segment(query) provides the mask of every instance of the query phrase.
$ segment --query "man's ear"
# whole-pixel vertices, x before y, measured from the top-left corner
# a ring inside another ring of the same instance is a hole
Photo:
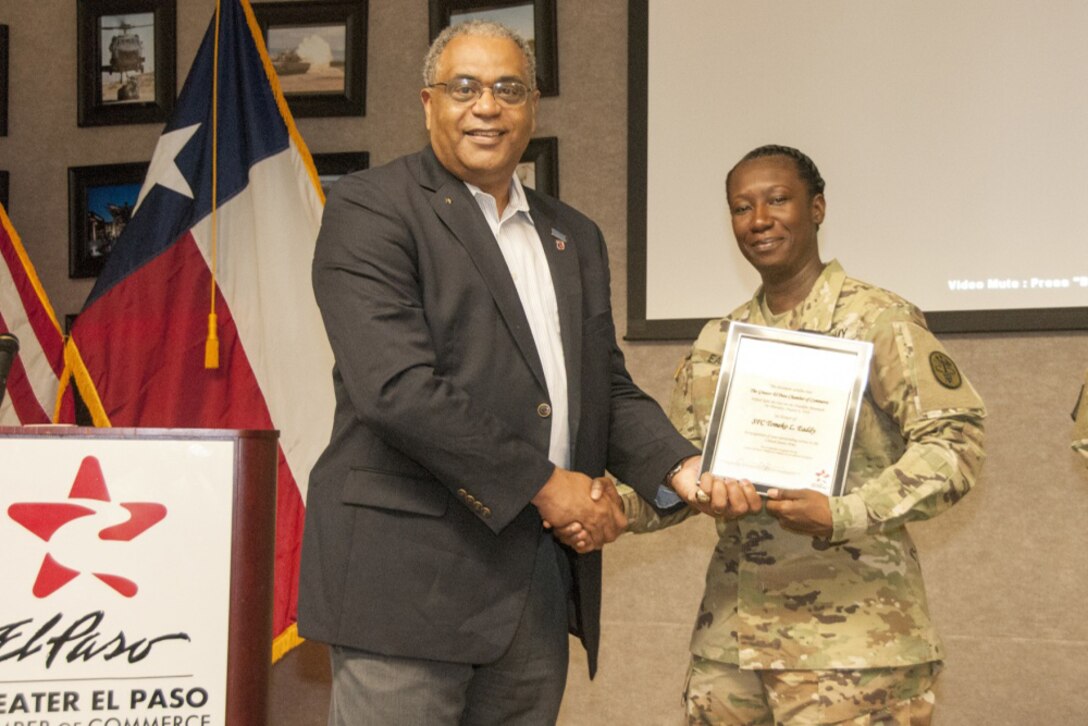
[[[541,95],[539,89],[533,91],[529,102],[532,104],[532,125],[530,133],[534,133],[536,129],[536,121],[539,110],[539,102]]]
[[[424,87],[420,92],[420,98],[423,106],[425,117],[425,125],[428,131],[431,129],[431,109],[432,95],[430,89]]]

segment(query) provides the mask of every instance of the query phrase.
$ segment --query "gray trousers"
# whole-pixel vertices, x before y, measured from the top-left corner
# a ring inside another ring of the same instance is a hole
[[[568,663],[567,596],[570,584],[564,558],[550,534],[541,533],[526,607],[510,646],[499,660],[485,664],[465,664],[381,655],[339,646],[331,646],[332,686],[329,726],[542,726],[555,724],[565,684]]]

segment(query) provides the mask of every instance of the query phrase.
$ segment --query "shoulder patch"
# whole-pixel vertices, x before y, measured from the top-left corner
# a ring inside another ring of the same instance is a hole
[[[929,355],[929,362],[935,379],[944,387],[950,389],[957,389],[963,384],[963,379],[954,361],[946,354],[940,351],[932,351]]]

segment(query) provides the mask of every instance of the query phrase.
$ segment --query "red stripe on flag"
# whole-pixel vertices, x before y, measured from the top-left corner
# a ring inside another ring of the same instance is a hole
[[[11,239],[6,229],[0,223],[0,255],[7,266],[12,277],[26,317],[38,341],[56,376],[59,377],[63,369],[63,338],[49,316],[28,272],[15,247],[15,240]]]
[[[35,393],[30,382],[20,355],[16,355],[11,365],[6,382],[6,393],[4,398],[10,402],[20,423],[24,425],[39,424],[47,424],[51,422],[51,413],[44,410]],[[7,331],[11,329],[0,312],[0,331]]]
[[[113,287],[81,313],[72,332],[113,426],[222,428],[267,430],[275,427],[244,350],[227,301],[217,293],[216,310],[219,318],[220,368],[204,369],[204,343],[207,330],[209,270],[191,235],[187,233],[175,244]],[[277,635],[294,622],[297,596],[297,570],[304,510],[299,489],[280,447],[278,461],[277,529],[273,626]],[[81,341],[96,341],[95,345],[80,345]]]

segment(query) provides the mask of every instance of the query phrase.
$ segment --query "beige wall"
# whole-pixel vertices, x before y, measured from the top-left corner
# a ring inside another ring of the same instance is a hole
[[[939,683],[938,723],[1010,725],[1078,722],[1088,710],[1088,698],[1078,686],[1088,681],[1088,620],[1081,612],[1088,599],[1088,473],[1069,451],[1070,409],[1088,358],[1088,337],[1083,333],[945,336],[946,344],[988,402],[988,463],[979,489],[939,520],[912,527],[925,568],[932,607],[949,652],[947,668]],[[75,127],[75,3],[70,0],[0,0],[0,22],[11,27],[11,85],[9,137],[0,138],[0,168],[11,171],[11,214],[59,314],[78,311],[91,283],[67,280],[67,166],[149,160],[160,126]],[[686,644],[714,534],[704,519],[656,535],[624,537],[606,552],[602,667],[592,685],[584,675],[584,658],[574,649],[569,687],[560,722],[569,726],[599,723],[661,724],[674,716],[686,660]],[[597,219],[608,238],[612,258],[615,311],[622,331],[626,313],[626,2],[622,0],[558,0],[561,96],[543,99],[538,135],[559,137],[562,197]],[[367,117],[299,120],[300,131],[314,152],[368,150],[375,165],[422,146],[425,140],[417,98],[419,63],[427,43],[426,0],[370,0]],[[632,373],[660,400],[668,394],[672,372],[685,346],[673,344],[625,344]],[[276,677],[277,699],[298,705],[306,693],[316,701],[305,722],[323,723],[324,675],[294,655],[276,669],[293,677]],[[210,0],[178,0],[179,88],[215,4]],[[278,710],[272,722],[299,725],[302,717]],[[750,292],[737,290],[738,302]]]

